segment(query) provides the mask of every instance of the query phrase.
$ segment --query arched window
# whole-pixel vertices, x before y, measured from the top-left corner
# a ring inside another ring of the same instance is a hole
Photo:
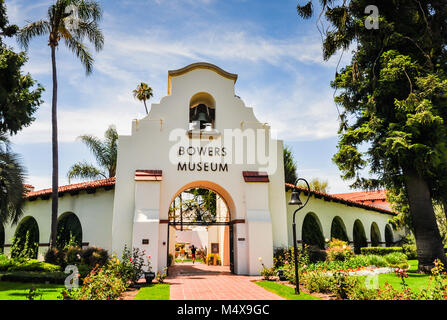
[[[342,240],[348,242],[348,238],[345,226],[342,219],[340,217],[336,216],[332,221],[331,228],[331,239],[335,239]]]
[[[354,222],[353,230],[354,250],[355,254],[360,254],[361,252],[360,248],[365,247],[367,247],[367,240],[364,228],[362,223],[359,219]]]
[[[209,94],[205,92],[201,92],[196,94],[191,98],[189,108],[189,124],[190,122],[189,130],[201,130],[210,131],[215,128],[215,101],[213,97]]]
[[[393,233],[391,228],[390,225],[387,224],[385,227],[385,238],[386,246],[388,247],[393,246],[394,242]]]
[[[381,238],[380,231],[376,223],[374,221],[371,225],[371,246],[374,247],[380,246]]]
[[[312,245],[317,245],[321,249],[325,249],[325,241],[321,227],[320,223],[317,216],[313,213],[308,213],[305,217],[303,221],[302,230],[302,238],[303,244]]]
[[[57,229],[57,236],[56,245],[58,248],[62,248],[69,244],[71,238],[80,248],[82,245],[82,227],[79,219],[74,213],[68,212],[62,215],[58,218]]]
[[[22,219],[17,228],[14,237],[11,250],[11,257],[23,257],[36,259],[38,254],[39,240],[39,228],[36,220],[33,217],[29,216]]]
[[[5,234],[5,232],[3,224],[0,223],[0,253],[3,253],[4,251]]]

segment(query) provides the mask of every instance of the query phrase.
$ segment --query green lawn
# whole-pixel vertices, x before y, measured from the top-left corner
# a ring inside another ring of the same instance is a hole
[[[151,284],[149,285],[141,288],[134,299],[135,300],[169,300],[170,298],[170,285],[168,284]]]
[[[10,282],[0,282],[0,300],[27,300],[27,295],[29,292],[30,288],[34,287],[38,289],[42,296],[37,297],[36,300],[58,300],[61,291],[64,287],[63,285],[49,284],[34,284],[30,283]]]
[[[300,292],[300,294],[296,295],[293,288],[289,286],[272,281],[256,281],[255,283],[265,289],[276,294],[289,300],[322,300],[322,299],[311,295],[306,293]]]
[[[408,260],[410,266],[407,272],[409,277],[404,280],[409,286],[413,290],[419,290],[427,288],[429,281],[430,275],[418,274],[417,272],[418,264],[418,260]],[[401,289],[401,279],[396,276],[394,272],[393,273],[383,274],[379,274],[379,286],[383,289],[385,282],[387,282],[392,285],[395,289]],[[358,277],[361,278],[366,278],[364,277]]]

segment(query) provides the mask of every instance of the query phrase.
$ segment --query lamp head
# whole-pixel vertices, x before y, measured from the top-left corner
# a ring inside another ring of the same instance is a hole
[[[291,205],[298,205],[298,206],[302,205],[302,202],[299,196],[300,192],[295,189],[294,189],[292,193],[291,198],[288,204]]]

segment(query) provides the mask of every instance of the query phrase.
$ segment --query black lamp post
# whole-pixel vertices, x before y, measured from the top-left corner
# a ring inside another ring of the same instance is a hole
[[[295,219],[296,213],[300,210],[305,207],[309,200],[310,196],[310,187],[307,181],[302,178],[298,178],[295,183],[291,196],[291,198],[288,204],[291,205],[298,205],[299,207],[294,211],[293,216],[293,231],[294,253],[295,275],[296,288],[295,286],[295,294],[299,294],[299,283],[298,264],[298,260],[297,258],[298,254],[296,234],[296,226]],[[297,185],[299,181],[304,181],[307,186],[307,194],[308,192],[307,198],[304,205],[299,197],[300,191],[297,190]]]

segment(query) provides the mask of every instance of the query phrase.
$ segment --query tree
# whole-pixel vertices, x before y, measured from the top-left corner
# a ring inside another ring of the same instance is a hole
[[[58,89],[56,55],[56,50],[62,40],[66,46],[81,62],[85,70],[87,75],[91,74],[94,60],[88,49],[83,42],[85,38],[94,45],[95,51],[99,51],[103,48],[104,42],[104,38],[98,24],[102,16],[102,11],[98,3],[93,0],[57,0],[54,4],[49,7],[47,18],[42,20],[30,23],[21,29],[18,36],[18,41],[23,47],[27,49],[31,40],[35,37],[40,36],[48,36],[48,44],[51,50],[52,74],[53,83],[52,102],[52,206],[51,229],[50,247],[53,248],[56,242],[57,226],[58,200],[58,148],[57,125],[57,95]]]
[[[24,75],[21,70],[27,59],[26,54],[22,52],[17,54],[3,43],[3,37],[12,37],[16,34],[18,27],[14,25],[9,25],[4,1],[0,0],[0,229],[3,229],[3,225],[10,222],[16,224],[23,213],[23,209],[24,199],[23,200],[25,170],[20,161],[19,156],[11,151],[9,140],[7,136],[15,134],[24,127],[28,126],[34,119],[33,115],[37,108],[41,103],[41,95],[43,88],[33,80],[29,74]]]
[[[327,180],[321,180],[317,178],[313,178],[309,183],[310,188],[315,191],[324,193],[328,193],[329,188]]]
[[[146,101],[153,97],[153,93],[152,89],[147,83],[141,82],[133,92],[133,96],[140,101],[143,101],[146,112],[146,114],[148,114],[148,110],[147,108]]]
[[[11,134],[15,134],[24,127],[28,126],[34,119],[33,115],[39,105],[42,103],[41,96],[43,89],[38,83],[35,89],[36,83],[29,74],[22,74],[21,69],[27,60],[25,52],[16,53],[3,43],[3,37],[12,37],[16,34],[18,27],[14,25],[9,25],[4,0],[0,0],[0,132],[7,132]]]
[[[9,222],[16,224],[23,213],[24,193],[24,185],[23,187],[25,170],[21,164],[18,155],[11,152],[8,140],[5,133],[0,133],[0,224],[3,225]]]
[[[297,166],[290,148],[287,146],[285,146],[283,151],[284,163],[284,167],[285,181],[286,183],[295,184],[295,183],[297,179]]]
[[[116,176],[117,151],[118,135],[115,126],[111,125],[106,131],[104,135],[104,140],[102,141],[98,138],[92,135],[83,135],[78,137],[90,150],[96,158],[97,166],[84,162],[80,162],[76,163],[69,169],[68,176],[69,181],[74,178],[89,179],[108,178]]]
[[[430,272],[435,258],[447,263],[433,208],[433,198],[445,195],[447,152],[447,126],[447,69],[447,30],[444,25],[447,18],[445,0],[378,0],[374,1],[354,0],[340,2],[333,0],[320,0],[323,14],[330,25],[323,34],[323,56],[326,60],[339,50],[346,50],[355,42],[351,64],[345,67],[337,73],[332,85],[339,92],[334,101],[341,107],[338,151],[333,159],[343,173],[343,178],[353,180],[353,187],[372,189],[383,187],[393,191],[401,200],[399,205],[404,207],[407,202],[418,250],[419,272]],[[375,5],[378,9],[379,29],[366,28],[372,17],[366,17],[365,10],[368,5]],[[309,18],[313,13],[312,0],[296,8],[302,18]],[[368,165],[375,178],[363,178],[360,171]],[[359,149],[366,144],[368,148],[365,152]]]

